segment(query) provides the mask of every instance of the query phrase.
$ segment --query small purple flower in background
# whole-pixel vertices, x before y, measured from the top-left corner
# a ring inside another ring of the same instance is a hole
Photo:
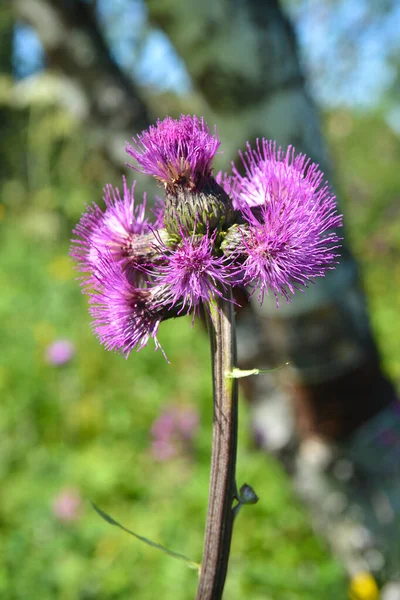
[[[177,428],[179,431],[182,438],[188,440],[192,440],[197,432],[199,427],[200,420],[198,412],[192,407],[184,407],[179,409],[176,413]]]
[[[66,364],[71,361],[75,354],[75,347],[73,343],[69,341],[64,339],[59,339],[49,345],[46,350],[46,359],[47,363],[56,366],[61,366]]]
[[[207,310],[215,297],[227,298],[230,287],[251,287],[258,290],[260,303],[271,292],[279,305],[279,296],[290,302],[293,295],[333,268],[337,261],[339,238],[333,229],[341,226],[341,216],[337,214],[335,199],[323,181],[323,174],[316,165],[290,147],[285,152],[270,141],[257,141],[255,150],[248,145],[245,155],[240,154],[245,170],[244,176],[234,166],[231,174],[212,175],[212,163],[220,144],[216,132],[212,133],[202,118],[182,115],[177,121],[168,117],[137,136],[125,149],[138,163],[136,169],[156,178],[164,187],[165,199],[158,201],[153,224],[145,217],[145,203],[135,204],[133,187],[129,189],[125,180],[122,193],[108,185],[104,193],[105,211],[94,204],[89,207],[76,228],[71,253],[81,271],[84,292],[88,293],[94,331],[107,349],[122,351],[127,357],[133,349],[141,350],[152,337],[157,348],[161,348],[156,336],[162,321],[189,313],[198,313],[201,305]]]
[[[63,522],[72,522],[78,519],[80,515],[82,506],[82,499],[78,491],[72,488],[65,488],[58,493],[54,498],[52,502],[52,512],[57,519]]]
[[[158,462],[165,462],[172,459],[176,457],[178,453],[177,447],[175,443],[167,440],[159,439],[154,439],[151,445],[151,449],[153,458]]]
[[[161,462],[169,460],[177,456],[188,455],[193,451],[192,443],[199,426],[199,416],[197,411],[191,407],[185,407],[173,406],[164,410],[152,425],[151,432],[152,439],[151,448],[154,459]]]

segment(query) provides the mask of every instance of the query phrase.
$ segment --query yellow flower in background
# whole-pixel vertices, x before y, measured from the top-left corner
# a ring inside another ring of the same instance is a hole
[[[375,580],[371,574],[367,572],[359,572],[351,579],[349,587],[349,600],[379,600],[380,596],[378,587]]]

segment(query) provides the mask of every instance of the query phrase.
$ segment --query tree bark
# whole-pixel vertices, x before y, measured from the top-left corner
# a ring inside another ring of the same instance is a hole
[[[18,114],[9,106],[2,104],[0,106],[0,123],[1,127],[0,148],[0,181],[12,175],[16,164],[20,163],[20,149],[18,146],[18,142],[15,138],[20,134],[21,126],[24,116]],[[9,83],[11,84],[13,73],[13,49],[14,19],[13,15],[9,8],[5,5],[0,5],[0,75],[9,79]]]

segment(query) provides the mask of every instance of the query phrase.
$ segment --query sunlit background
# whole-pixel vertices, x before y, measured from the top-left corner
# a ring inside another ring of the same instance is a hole
[[[163,324],[159,337],[170,363],[151,346],[127,359],[105,351],[91,333],[89,316],[68,254],[70,234],[86,203],[101,201],[102,188],[108,181],[118,186],[122,169],[132,182],[134,173],[108,156],[93,136],[85,135],[86,105],[76,89],[46,69],[46,57],[34,30],[3,6],[0,10],[0,154],[0,430],[0,597],[13,599],[108,600],[169,598],[184,600],[195,597],[196,573],[101,520],[89,505],[91,500],[129,528],[199,562],[201,555],[208,491],[212,412],[208,344],[202,327],[186,318]],[[284,5],[295,26],[303,67],[322,116],[323,128],[336,168],[336,186],[343,203],[349,237],[363,269],[373,321],[388,372],[400,383],[400,130],[400,1],[336,0],[287,0]],[[237,520],[226,592],[228,600],[334,600],[345,598],[346,576],[311,530],[307,516],[292,493],[289,481],[275,462],[255,449],[249,430],[245,403],[241,404],[238,480],[251,482],[261,499],[256,506],[244,509]],[[148,97],[152,117],[203,110],[184,65],[165,34],[149,24],[145,2],[125,0],[88,2],[96,12],[112,56]],[[221,166],[232,157],[219,157]]]

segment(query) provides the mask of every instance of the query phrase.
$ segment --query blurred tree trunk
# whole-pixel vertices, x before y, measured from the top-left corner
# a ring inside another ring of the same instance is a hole
[[[12,72],[12,63],[13,41],[13,35],[14,19],[12,14],[8,7],[1,5],[0,8],[0,73],[11,76]]]
[[[12,138],[15,132],[17,126],[18,116],[12,108],[5,104],[0,104],[0,125],[1,129],[0,144],[0,181],[4,180],[7,176],[10,176],[14,162],[12,158],[15,142]],[[14,19],[12,13],[6,5],[0,5],[0,86],[7,86],[11,84],[13,65],[13,47]]]
[[[201,2],[178,0],[148,0],[149,15],[152,22],[165,31],[184,60],[193,81],[217,116],[221,134],[228,143],[236,157],[238,148],[243,146],[246,140],[252,141],[258,137],[274,138],[282,145],[292,144],[318,161],[328,177],[329,162],[319,129],[318,117],[315,107],[307,93],[303,75],[299,65],[293,28],[280,10],[278,0],[205,0]]]
[[[243,146],[246,140],[253,142],[258,136],[274,139],[284,146],[291,144],[308,155],[320,165],[327,178],[332,182],[332,167],[322,138],[317,111],[309,95],[300,66],[293,28],[282,12],[277,0],[204,0],[200,2],[183,0],[148,0],[151,21],[166,32],[185,61],[193,81],[215,113],[219,132],[225,144],[227,139],[232,149]],[[393,386],[381,371],[379,357],[370,327],[365,299],[354,259],[345,245],[339,268],[289,305],[283,305],[277,312],[274,299],[265,302],[261,309],[254,302],[253,309],[258,318],[257,323],[248,315],[242,332],[243,344],[239,338],[239,353],[245,368],[290,362],[290,374],[287,370],[280,372],[280,381],[290,390],[297,414],[297,430],[301,437],[317,434],[332,439],[342,439],[375,414],[393,401],[395,397]],[[264,382],[257,382],[249,392],[261,405],[267,396]]]
[[[95,5],[82,0],[13,0],[12,4],[17,17],[34,27],[46,52],[46,61],[49,69],[63,75],[85,105],[84,119],[96,145],[105,150],[113,162],[119,165],[125,163],[124,142],[136,131],[141,131],[148,126],[150,118],[146,104],[133,82],[119,67],[113,57],[97,21]]]

